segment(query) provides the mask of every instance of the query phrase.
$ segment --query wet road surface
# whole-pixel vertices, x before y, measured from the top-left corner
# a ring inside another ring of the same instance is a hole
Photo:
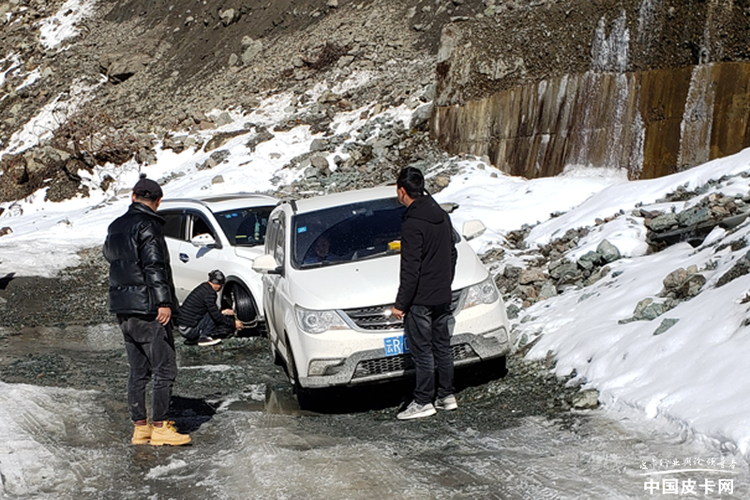
[[[265,337],[233,338],[208,349],[177,344],[179,375],[174,390],[173,411],[179,430],[192,433],[193,445],[177,448],[129,445],[131,428],[126,407],[127,364],[118,327],[106,324],[86,327],[0,329],[0,497],[26,499],[168,499],[247,498],[372,499],[391,498],[504,499],[750,498],[749,466],[729,447],[698,439],[676,424],[645,418],[626,408],[611,412],[570,410],[568,402],[575,389],[567,389],[542,366],[510,357],[506,373],[499,365],[457,372],[459,410],[403,423],[394,419],[399,405],[410,393],[408,382],[324,394],[318,412],[300,411],[283,371],[272,364]]]

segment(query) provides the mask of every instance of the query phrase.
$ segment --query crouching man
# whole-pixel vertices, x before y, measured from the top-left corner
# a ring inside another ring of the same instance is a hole
[[[217,303],[217,294],[225,284],[226,280],[224,274],[219,270],[212,270],[208,276],[208,281],[202,283],[192,290],[181,306],[181,311],[178,321],[180,334],[185,338],[185,343],[189,345],[196,343],[200,346],[210,346],[220,343],[222,336],[228,336],[244,327],[242,322],[234,318],[234,311],[230,309],[219,310]]]

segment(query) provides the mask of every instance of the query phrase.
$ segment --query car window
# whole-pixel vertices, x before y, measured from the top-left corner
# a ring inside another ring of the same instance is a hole
[[[260,207],[243,208],[215,213],[215,216],[222,230],[231,244],[239,246],[254,246],[263,245],[265,241],[269,215],[275,206],[264,206]]]
[[[188,213],[189,221],[189,227],[188,240],[192,240],[196,236],[203,234],[210,234],[216,239],[218,239],[210,224],[202,214],[196,213]]]
[[[157,212],[166,220],[164,227],[163,226],[165,236],[181,240],[185,240],[185,218],[182,210],[168,210]]]
[[[405,209],[395,197],[375,200],[330,208],[313,212],[295,215],[292,221],[292,262],[295,268],[307,268],[373,258],[395,252],[398,248],[396,242],[400,241],[401,217]]]
[[[277,263],[281,266],[283,266],[285,262],[285,220],[282,214],[278,221],[278,231],[277,231],[274,249],[274,256]]]
[[[266,254],[274,254],[275,242],[276,236],[278,232],[279,220],[278,218],[271,220],[267,231],[264,252]]]

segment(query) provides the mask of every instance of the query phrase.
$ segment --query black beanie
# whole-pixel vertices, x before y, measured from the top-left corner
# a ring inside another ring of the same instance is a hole
[[[134,185],[133,192],[137,197],[149,200],[157,200],[163,197],[163,192],[160,186],[154,181],[146,177],[145,173],[140,174],[140,180]]]

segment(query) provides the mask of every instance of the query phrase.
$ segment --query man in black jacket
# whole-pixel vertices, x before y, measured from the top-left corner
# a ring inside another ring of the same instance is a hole
[[[458,407],[453,391],[453,360],[450,345],[450,330],[454,321],[451,310],[451,288],[457,257],[452,225],[448,215],[424,190],[424,178],[421,171],[411,166],[401,171],[397,180],[397,193],[399,201],[407,207],[403,217],[401,240],[400,284],[392,313],[396,319],[404,319],[404,328],[416,372],[416,384],[413,402],[397,416],[402,420],[425,417],[435,414],[437,409],[452,410]],[[437,400],[435,384],[435,371],[437,367]]]
[[[190,435],[179,434],[167,418],[171,397],[171,391],[177,372],[174,342],[170,320],[179,312],[173,284],[168,251],[163,232],[164,219],[156,214],[163,194],[158,184],[142,175],[134,187],[128,211],[109,226],[103,252],[110,265],[109,288],[110,311],[116,315],[123,334],[130,368],[128,382],[128,404],[135,428],[131,440],[132,444],[179,445],[190,443]],[[152,426],[148,424],[145,401],[146,386],[153,376]]]
[[[185,339],[186,344],[197,344],[201,346],[209,346],[217,344],[222,340],[218,337],[222,331],[231,333],[235,330],[241,330],[243,326],[242,322],[234,318],[234,311],[230,309],[219,310],[217,303],[217,292],[222,288],[226,281],[224,274],[219,270],[214,270],[209,273],[209,280],[195,287],[182,304],[178,321],[179,331]]]

